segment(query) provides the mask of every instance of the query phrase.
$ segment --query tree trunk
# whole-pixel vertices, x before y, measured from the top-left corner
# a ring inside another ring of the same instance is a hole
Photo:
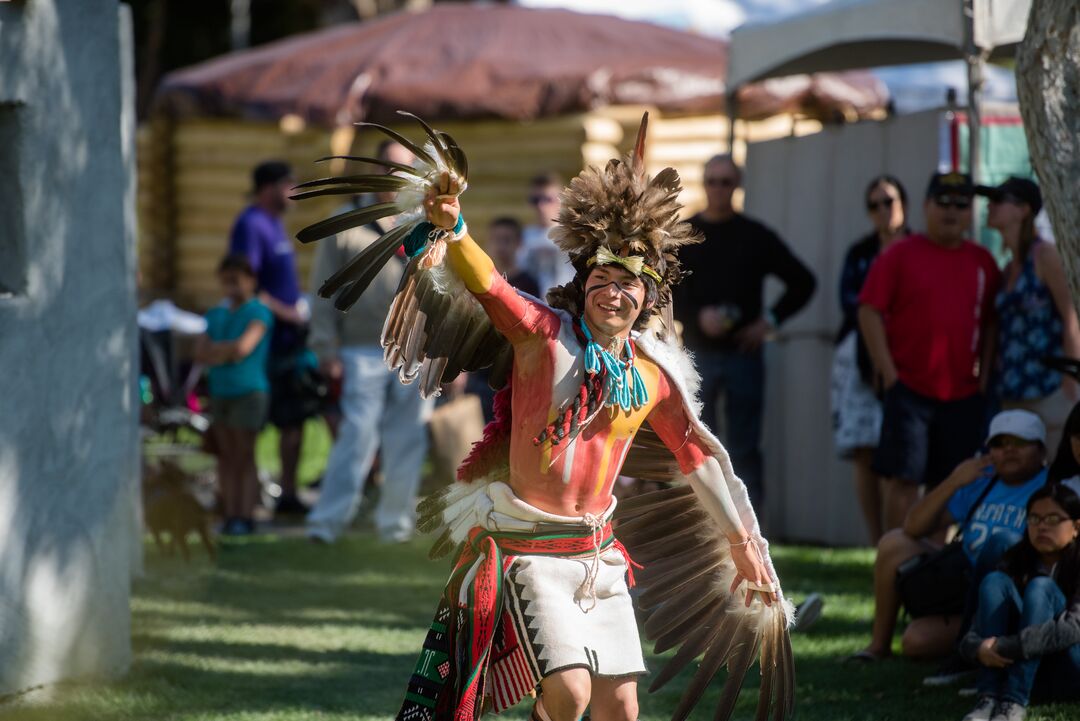
[[[1064,263],[1074,304],[1080,302],[1080,4],[1075,0],[1033,0],[1025,37],[1018,51],[1016,71],[1018,96],[1033,167],[1039,180],[1045,204]]]

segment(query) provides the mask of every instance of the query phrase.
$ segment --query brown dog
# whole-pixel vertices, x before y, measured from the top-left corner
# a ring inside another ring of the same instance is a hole
[[[197,499],[191,490],[189,477],[175,461],[165,459],[157,462],[144,464],[142,496],[145,525],[152,535],[159,550],[171,552],[178,548],[185,561],[190,561],[190,556],[186,540],[189,533],[197,532],[210,558],[216,560],[216,550],[210,531],[211,514]]]

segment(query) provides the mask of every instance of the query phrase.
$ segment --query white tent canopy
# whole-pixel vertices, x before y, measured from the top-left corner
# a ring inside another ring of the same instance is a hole
[[[731,88],[772,77],[964,58],[972,47],[992,58],[1010,55],[1023,36],[1032,0],[864,0],[842,0],[774,22],[748,24],[735,29],[731,37],[728,84]],[[969,24],[965,16],[965,7],[972,5],[973,22]]]
[[[855,69],[963,58],[968,64],[968,109],[972,128],[981,126],[980,99],[986,59],[1010,55],[1024,35],[1032,0],[841,0],[772,23],[748,24],[733,31],[729,52],[728,89],[729,107],[734,107],[737,89],[746,83],[797,74]],[[969,133],[969,172],[978,183],[980,162],[979,133]],[[737,118],[736,109],[730,115]]]

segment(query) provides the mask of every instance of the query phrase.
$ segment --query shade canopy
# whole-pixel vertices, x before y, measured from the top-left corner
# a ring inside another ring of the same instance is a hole
[[[826,71],[833,72],[855,69],[965,58],[967,39],[963,0],[840,0],[775,22],[745,24],[732,33],[729,64],[728,85],[737,87],[767,78]],[[992,58],[1009,56],[1023,37],[1032,0],[973,0],[974,45]]]
[[[174,115],[226,116],[273,120],[294,113],[313,123],[332,126],[363,120],[389,121],[399,109],[440,120],[490,117],[525,121],[619,104],[648,104],[675,113],[716,113],[725,109],[727,46],[723,40],[610,16],[506,6],[438,4],[421,13],[400,12],[374,21],[339,25],[218,58],[165,76],[156,100],[158,108]],[[851,74],[746,88],[739,101],[740,118],[761,118],[781,112],[798,112],[819,117],[866,115],[884,107],[888,96],[883,84],[867,74]]]

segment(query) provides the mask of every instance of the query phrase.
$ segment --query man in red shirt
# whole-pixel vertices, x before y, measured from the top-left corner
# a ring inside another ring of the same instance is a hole
[[[974,188],[968,174],[938,172],[931,177],[924,206],[927,231],[896,242],[874,262],[860,296],[859,323],[885,395],[881,436],[872,466],[885,480],[885,531],[900,526],[917,497],[920,483],[932,490],[960,462],[977,451],[984,431],[986,407],[983,394],[992,364],[993,302],[1002,278],[991,253],[964,237],[971,225]]]

